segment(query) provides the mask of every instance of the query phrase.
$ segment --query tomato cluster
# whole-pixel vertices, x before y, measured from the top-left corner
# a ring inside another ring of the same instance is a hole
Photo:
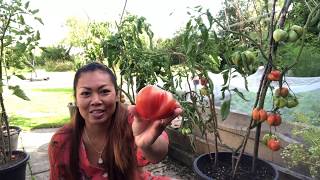
[[[274,105],[278,108],[282,108],[287,107],[289,108],[296,107],[299,103],[296,97],[293,95],[289,93],[289,89],[286,87],[281,87],[275,90],[275,95],[273,98]],[[280,81],[280,80],[282,77],[281,72],[278,70],[273,70],[268,74],[267,79],[270,81]]]
[[[258,67],[257,66],[256,54],[253,52],[249,50],[247,50],[242,52],[238,51],[235,51],[231,56],[231,60],[233,64],[233,65],[237,66],[235,68],[241,72],[242,72],[246,74],[252,74],[256,71]]]
[[[279,108],[283,108],[286,107],[290,108],[295,107],[299,104],[298,100],[294,95],[290,94],[287,88],[283,87],[278,89],[275,92],[275,96],[273,98],[274,105]]]
[[[286,31],[281,29],[276,29],[273,33],[273,38],[275,41],[276,42],[285,41],[290,42],[294,42],[296,41],[302,36],[303,32],[303,28],[297,25],[294,25]]]
[[[172,94],[166,91],[161,89],[154,86],[148,85],[141,89],[137,95],[136,100],[136,110],[139,116],[144,120],[158,120],[170,117],[174,112],[175,108],[177,107],[177,103],[175,99],[173,98]]]
[[[252,119],[257,122],[262,122],[267,121],[267,123],[271,126],[278,126],[281,124],[282,120],[281,115],[278,113],[273,113],[275,112],[267,113],[264,109],[255,108],[252,112]],[[264,144],[268,146],[268,148],[272,150],[273,151],[278,151],[280,148],[280,142],[275,135],[274,135],[270,133],[264,136],[262,141],[263,141]]]

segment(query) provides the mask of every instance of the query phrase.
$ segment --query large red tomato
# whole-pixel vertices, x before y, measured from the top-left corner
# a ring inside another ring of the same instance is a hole
[[[136,97],[136,110],[138,114],[142,119],[147,120],[157,120],[166,118],[170,116],[174,111],[177,106],[176,100],[173,98],[172,94],[164,90],[158,88],[154,86],[148,85],[140,90]]]

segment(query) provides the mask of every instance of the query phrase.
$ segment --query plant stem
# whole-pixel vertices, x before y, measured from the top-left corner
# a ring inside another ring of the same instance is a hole
[[[125,2],[121,15],[119,23],[120,25],[122,22],[123,16],[126,8],[127,2],[127,0],[125,0]]]

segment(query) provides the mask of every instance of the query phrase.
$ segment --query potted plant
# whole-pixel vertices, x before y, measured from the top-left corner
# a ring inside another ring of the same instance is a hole
[[[208,144],[209,153],[200,156],[194,160],[194,167],[199,179],[223,178],[228,179],[248,179],[253,178],[278,179],[278,172],[273,165],[258,158],[259,144],[261,138],[272,151],[278,151],[281,147],[279,138],[275,136],[276,127],[281,124],[281,111],[284,107],[292,108],[298,105],[298,100],[286,81],[285,76],[287,72],[297,64],[304,45],[306,31],[308,24],[318,11],[319,5],[312,9],[304,28],[293,24],[285,26],[286,19],[291,1],[285,1],[281,10],[276,17],[276,7],[280,6],[274,0],[267,22],[267,39],[249,34],[244,33],[243,23],[248,23],[249,29],[251,21],[239,23],[232,26],[224,26],[219,20],[214,18],[209,11],[203,12],[201,7],[196,8],[195,12],[201,15],[193,17],[187,24],[183,36],[182,49],[181,53],[185,55],[185,61],[177,74],[186,79],[189,98],[189,102],[181,102],[185,110],[184,116],[188,116],[188,121],[182,122],[182,126],[197,127],[204,139],[208,142],[208,133],[212,133],[214,138],[212,142],[214,149],[212,154]],[[233,148],[225,144],[219,133],[219,120],[215,106],[214,79],[210,78],[210,73],[218,73],[222,74],[224,81],[221,91],[223,100],[220,111],[221,120],[226,119],[229,113],[232,95],[236,94],[245,99],[244,95],[237,89],[230,87],[230,80],[238,74],[245,78],[257,71],[258,66],[264,66],[264,71],[262,75],[252,111],[248,126],[245,131],[244,137],[238,148]],[[295,43],[298,39],[301,46],[298,56],[288,64],[280,62],[281,57],[276,51],[287,43]],[[253,154],[246,154],[245,151],[250,134],[255,129],[254,142]],[[269,88],[274,103],[269,110],[264,107],[266,96]],[[268,123],[270,130],[264,137],[260,137],[262,123]],[[214,32],[213,23],[222,29],[220,33]],[[203,82],[191,81],[194,77],[198,77]],[[219,147],[223,147],[229,152],[221,152]],[[262,15],[259,20],[264,19]]]
[[[26,163],[29,158],[28,154],[22,151],[12,151],[11,140],[10,136],[14,134],[9,122],[5,106],[5,101],[3,93],[6,84],[13,94],[25,100],[30,100],[24,93],[18,85],[9,85],[9,81],[10,77],[7,70],[13,70],[14,68],[21,69],[27,66],[32,67],[30,61],[33,57],[32,52],[38,44],[37,41],[41,38],[39,32],[34,30],[27,22],[33,18],[42,24],[42,20],[36,16],[39,10],[31,10],[27,1],[24,5],[21,0],[16,0],[8,1],[0,0],[0,7],[1,11],[0,24],[0,76],[2,80],[7,80],[1,83],[0,100],[1,113],[0,124],[0,175],[1,179],[25,179],[25,173]],[[19,74],[14,74],[18,77],[23,77]]]

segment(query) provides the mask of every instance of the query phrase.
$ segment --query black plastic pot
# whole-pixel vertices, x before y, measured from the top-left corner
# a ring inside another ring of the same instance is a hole
[[[220,177],[209,177],[207,168],[213,166],[208,164],[213,164],[214,160],[211,160],[209,154],[203,154],[195,159],[193,163],[193,169],[196,175],[198,180],[206,180],[221,179],[221,175]],[[270,174],[273,178],[267,178],[277,180],[279,176],[278,171],[269,163],[263,160],[259,159],[257,159],[256,163],[257,167],[262,168]],[[220,152],[218,158],[219,158],[219,162],[227,163],[231,168],[232,157],[232,153],[228,152]],[[251,168],[252,158],[252,156],[244,154],[243,155],[240,162],[240,166],[246,166]],[[251,179],[259,179],[259,178],[253,175]],[[226,174],[224,175],[231,176],[230,172],[226,171],[225,172],[230,174]],[[213,158],[215,157],[215,153],[210,153]],[[245,179],[248,180],[250,179]]]
[[[25,180],[26,174],[26,164],[30,157],[30,155],[25,152],[21,151],[13,151],[12,154],[17,156],[21,153],[23,158],[19,161],[5,168],[1,169],[0,170],[0,179],[3,180]]]

